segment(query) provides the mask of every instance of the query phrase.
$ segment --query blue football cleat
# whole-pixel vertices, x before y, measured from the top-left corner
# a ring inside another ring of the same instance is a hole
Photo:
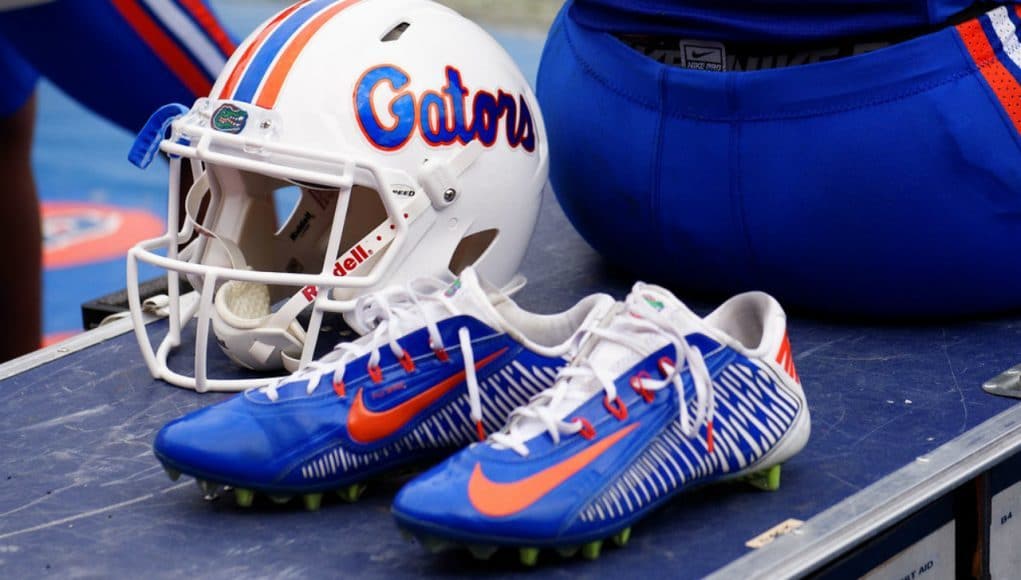
[[[421,287],[423,283],[385,290],[361,299],[354,325],[370,332],[355,342],[342,344],[328,355],[276,385],[250,390],[222,403],[195,412],[166,425],[155,439],[154,452],[172,477],[186,474],[195,477],[207,498],[215,495],[222,485],[232,487],[238,505],[249,506],[258,491],[281,503],[301,494],[308,509],[318,509],[323,492],[336,491],[349,502],[359,498],[367,478],[407,464],[435,460],[477,440],[504,424],[510,411],[549,387],[578,345],[584,329],[597,324],[615,306],[612,297],[594,294],[566,313],[547,316],[526,312],[500,292],[486,291],[472,270],[467,270],[450,286]]]
[[[638,283],[624,305],[602,325],[592,328],[571,365],[562,371],[553,387],[512,413],[506,428],[458,453],[405,485],[392,505],[398,524],[430,546],[466,545],[477,556],[490,556],[497,547],[515,547],[525,565],[535,564],[540,548],[553,548],[563,554],[597,558],[606,539],[622,545],[629,540],[632,525],[674,495],[693,486],[726,479],[747,478],[760,487],[778,489],[780,465],[803,448],[811,432],[808,407],[794,367],[783,310],[775,300],[762,292],[739,295],[702,320],[664,289]]]

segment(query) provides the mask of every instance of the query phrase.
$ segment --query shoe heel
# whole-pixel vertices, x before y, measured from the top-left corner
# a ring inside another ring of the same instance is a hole
[[[745,479],[746,482],[759,489],[766,491],[776,491],[780,488],[781,474],[781,465],[777,464],[767,469],[748,475]]]

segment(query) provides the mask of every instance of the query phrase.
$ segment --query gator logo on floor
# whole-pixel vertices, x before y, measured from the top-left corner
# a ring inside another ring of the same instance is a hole
[[[50,202],[42,204],[44,247],[44,264],[47,269],[70,267],[105,261],[123,257],[130,248],[139,241],[158,236],[165,228],[165,222],[149,212],[104,205],[87,203]]]
[[[244,110],[236,106],[229,104],[224,104],[216,110],[213,115],[211,123],[213,128],[218,131],[234,134],[240,134],[244,129],[248,120],[248,113]]]

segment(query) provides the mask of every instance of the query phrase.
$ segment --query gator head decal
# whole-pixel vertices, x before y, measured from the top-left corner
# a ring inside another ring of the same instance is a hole
[[[234,134],[238,134],[242,132],[246,125],[248,120],[248,113],[244,110],[236,106],[229,104],[224,104],[216,110],[212,118],[211,123],[213,128],[218,131]]]

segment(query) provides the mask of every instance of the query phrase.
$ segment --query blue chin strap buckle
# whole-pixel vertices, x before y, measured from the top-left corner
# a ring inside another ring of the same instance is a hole
[[[189,109],[183,105],[175,103],[163,106],[153,114],[139,133],[128,156],[130,162],[143,170],[150,166],[158,151],[161,142],[164,138],[173,121],[187,113]]]

